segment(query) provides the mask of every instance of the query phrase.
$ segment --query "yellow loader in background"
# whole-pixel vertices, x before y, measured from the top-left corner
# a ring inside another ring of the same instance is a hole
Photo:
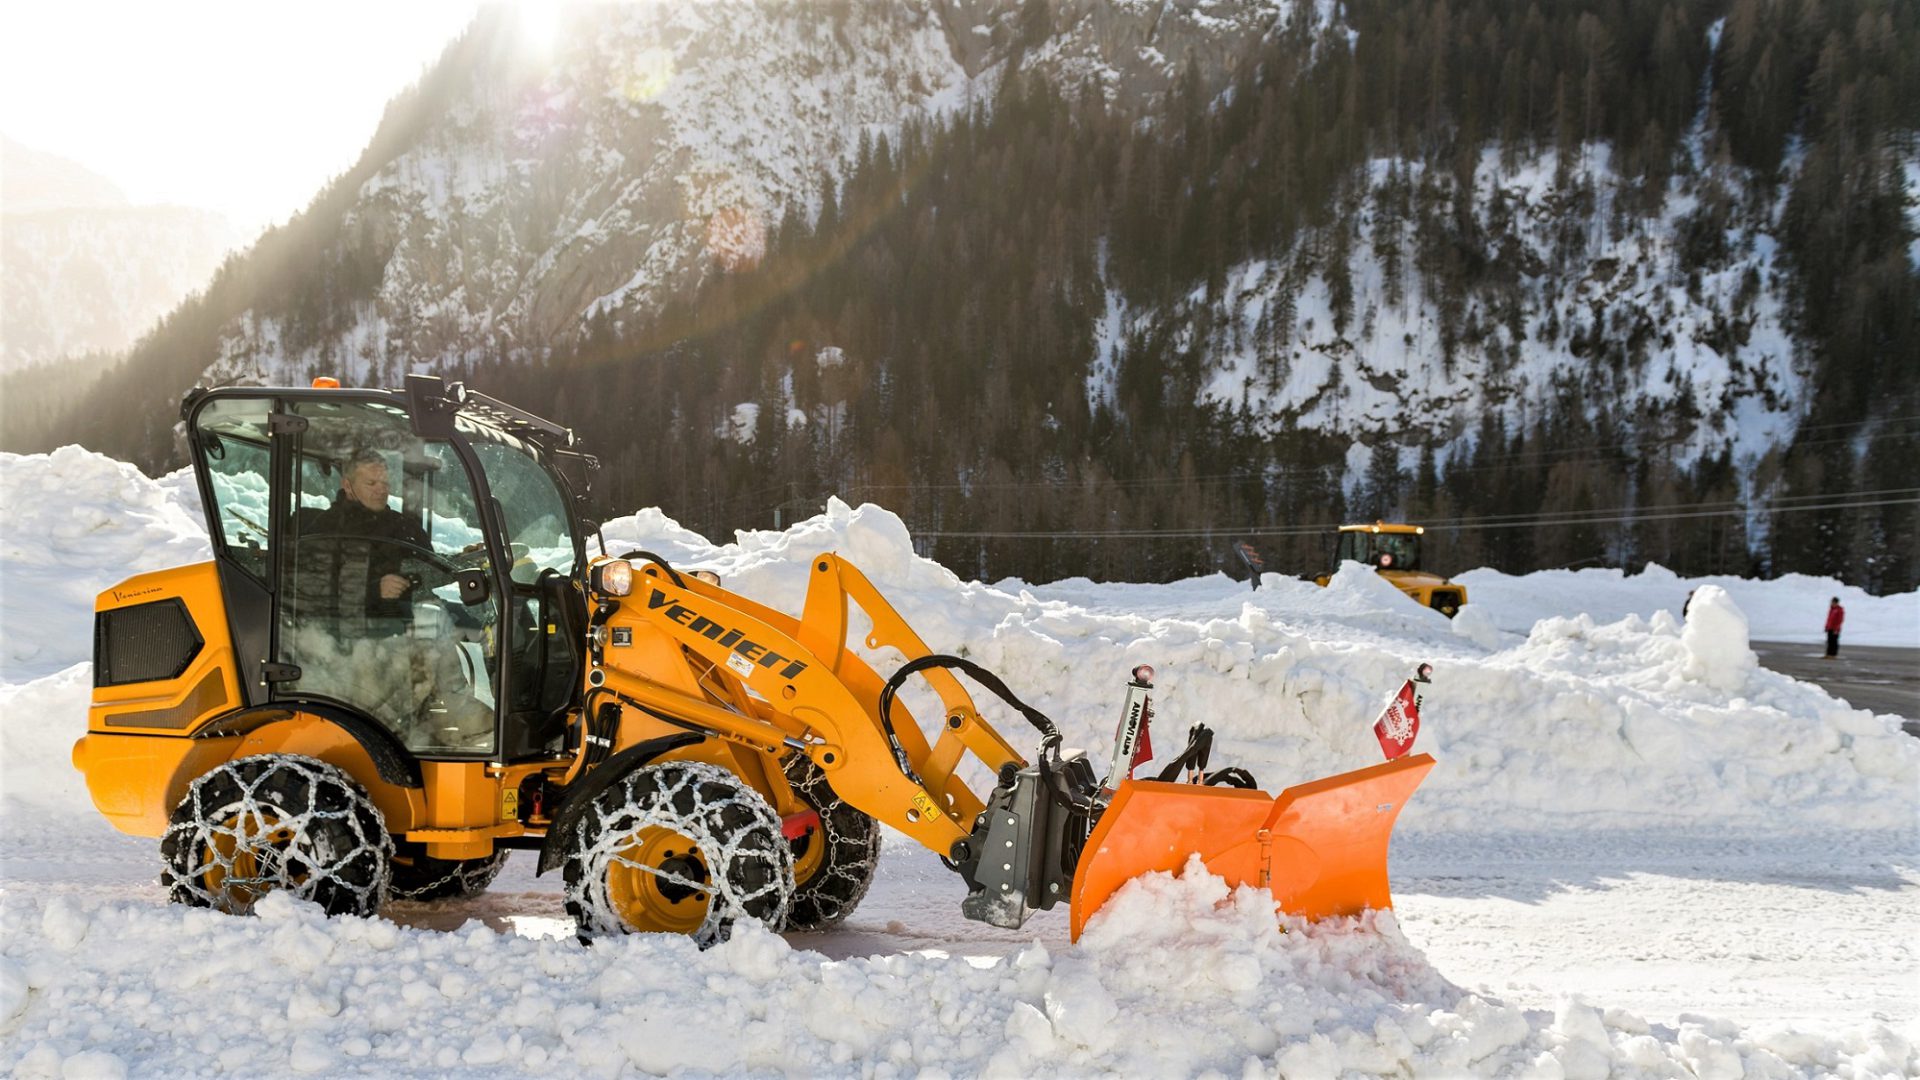
[[[133,577],[98,596],[94,686],[87,733],[72,751],[98,810],[121,831],[160,838],[164,882],[172,901],[245,913],[269,890],[286,890],[333,913],[371,914],[389,899],[431,900],[483,891],[515,847],[537,851],[539,872],[562,871],[566,904],[582,938],[636,931],[677,931],[711,943],[744,917],[781,929],[819,929],[848,917],[873,880],[883,822],[937,853],[966,883],[965,914],[1005,927],[1067,899],[1075,935],[1112,892],[1141,872],[1177,869],[1195,852],[1231,882],[1271,887],[1281,908],[1315,917],[1389,906],[1385,850],[1397,812],[1434,762],[1424,754],[1266,794],[1240,769],[1208,770],[1204,727],[1158,779],[1133,779],[1132,723],[1103,778],[1046,717],[973,662],[933,652],[858,569],[831,553],[816,557],[800,614],[777,612],[645,552],[587,554],[598,527],[580,513],[597,466],[564,427],[438,378],[410,376],[406,389],[228,388],[190,393],[181,410],[215,554],[210,562]],[[1037,730],[1038,751],[1023,755],[978,709],[958,675],[984,687]],[[917,677],[941,707],[924,724],[897,695]],[[906,660],[884,679],[847,641],[851,629],[870,653],[892,649]],[[1128,717],[1145,720],[1151,672],[1140,668],[1126,688]],[[995,783],[981,794],[960,778],[970,756]]]
[[[1370,525],[1361,524],[1340,526],[1333,561],[1334,569],[1346,561],[1356,561],[1375,568],[1379,574],[1422,606],[1433,608],[1451,619],[1467,601],[1466,587],[1422,567],[1422,540],[1425,530],[1423,526],[1377,521]],[[1324,587],[1330,583],[1332,570],[1315,578],[1317,584]]]

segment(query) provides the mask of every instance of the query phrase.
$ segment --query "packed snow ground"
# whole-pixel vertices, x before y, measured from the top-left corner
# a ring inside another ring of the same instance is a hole
[[[1219,731],[1216,757],[1247,765],[1270,789],[1377,761],[1369,725],[1385,695],[1421,660],[1437,665],[1419,746],[1441,762],[1402,816],[1394,850],[1395,914],[1278,928],[1263,897],[1197,873],[1145,879],[1121,894],[1076,946],[1056,910],[1011,933],[960,920],[961,884],[929,855],[892,835],[873,894],[843,929],[787,938],[751,930],[704,954],[679,939],[641,937],[585,948],[572,941],[556,888],[519,855],[489,895],[441,906],[394,904],[379,919],[333,919],[281,898],[250,920],[167,906],[156,884],[156,843],[115,833],[94,813],[67,753],[84,728],[92,594],[131,573],[205,557],[193,486],[71,449],[0,464],[0,973],[0,1071],[9,1075],[362,1074],[1149,1075],[1900,1076],[1920,1074],[1920,739],[1752,661],[1749,637],[1805,638],[1835,591],[1849,604],[1849,642],[1911,646],[1920,597],[1865,598],[1819,580],[1688,582],[1661,571],[1466,576],[1474,603],[1451,624],[1352,566],[1328,590],[1270,575],[1258,592],[1219,576],[1163,585],[969,583],[914,555],[905,526],[885,509],[838,505],[792,529],[714,546],[652,510],[608,524],[609,546],[649,548],[772,605],[797,610],[811,556],[836,549],[865,571],[929,642],[980,661],[1059,722],[1072,743],[1104,751],[1131,665],[1154,663],[1162,756],[1196,720]],[[1674,614],[1697,586],[1689,620]],[[1018,718],[994,716],[1019,741]]]

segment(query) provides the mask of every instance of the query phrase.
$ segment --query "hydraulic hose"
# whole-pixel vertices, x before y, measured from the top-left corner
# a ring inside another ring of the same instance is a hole
[[[966,674],[1025,717],[1042,734],[1041,753],[1057,752],[1063,738],[1050,718],[1022,701],[994,674],[980,665],[960,657],[941,654],[934,654],[911,660],[895,672],[884,685],[878,700],[881,723],[899,768],[914,784],[924,784],[910,764],[910,760],[899,739],[891,715],[891,709],[896,693],[906,679],[919,672],[936,667],[956,669]]]
[[[644,559],[657,565],[662,568],[677,587],[685,588],[685,582],[679,573],[662,557],[652,552],[635,549],[622,554],[618,557],[623,560],[631,561],[635,559]]]

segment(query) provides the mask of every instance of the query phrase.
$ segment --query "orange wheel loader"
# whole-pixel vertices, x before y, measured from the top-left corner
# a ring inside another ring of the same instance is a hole
[[[781,929],[818,929],[845,919],[870,887],[884,822],[936,852],[966,883],[965,914],[1006,927],[1067,899],[1074,933],[1130,877],[1179,868],[1194,853],[1231,882],[1271,887],[1279,908],[1316,917],[1387,906],[1386,846],[1396,813],[1433,763],[1425,754],[1265,795],[1236,769],[1133,781],[1120,756],[1103,779],[1081,753],[1064,753],[1054,723],[972,662],[932,652],[858,569],[829,553],[816,557],[800,614],[775,611],[645,552],[587,554],[599,527],[582,515],[597,466],[563,426],[435,377],[409,376],[405,390],[247,387],[192,391],[181,412],[214,552],[210,562],[132,577],[98,596],[89,730],[72,752],[97,807],[121,831],[160,838],[163,883],[173,901],[246,913],[265,892],[282,889],[335,913],[370,914],[387,901],[456,897],[486,889],[512,848],[537,850],[539,872],[562,871],[565,900],[582,938],[636,931],[680,932],[711,943],[744,917]],[[989,689],[1039,732],[1031,760],[980,714],[959,675]],[[885,679],[848,645],[849,626],[862,627],[869,654],[891,647],[908,660]],[[913,677],[932,687],[942,712],[923,724],[897,696]],[[959,777],[969,754],[997,781],[983,796]],[[1136,678],[1127,707],[1145,709],[1145,682]]]

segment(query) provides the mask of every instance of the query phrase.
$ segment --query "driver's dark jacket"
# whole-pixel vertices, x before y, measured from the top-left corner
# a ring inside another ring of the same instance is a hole
[[[416,573],[423,568],[417,548],[430,550],[428,537],[416,521],[391,509],[372,510],[340,494],[328,509],[301,518],[295,570],[296,598],[304,614],[348,622],[367,619],[367,634],[399,633],[412,617],[413,589],[392,600],[380,596],[379,583],[383,575]]]

